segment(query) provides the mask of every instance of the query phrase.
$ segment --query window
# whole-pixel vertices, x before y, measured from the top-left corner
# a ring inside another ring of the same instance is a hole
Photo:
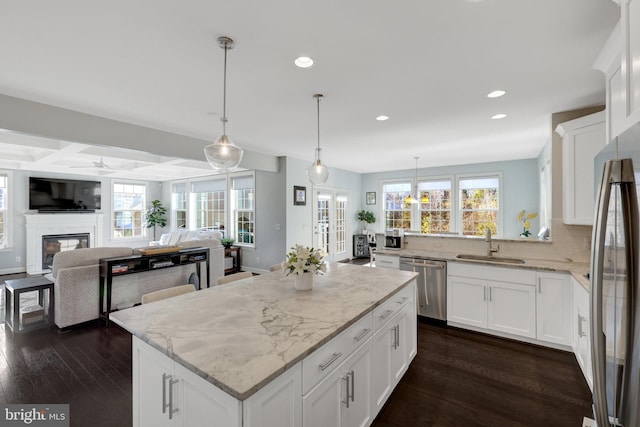
[[[339,194],[336,198],[336,219],[335,223],[336,229],[336,253],[342,253],[346,251],[346,214],[348,197]]]
[[[497,234],[498,230],[499,196],[499,188],[500,180],[499,176],[489,176],[485,177],[465,177],[459,179],[461,226],[461,235],[480,236],[485,234],[487,228],[491,228],[492,233]]]
[[[187,228],[187,191],[186,183],[177,183],[172,185],[172,211],[173,223],[175,224],[175,228]]]
[[[398,228],[407,230],[411,229],[411,204],[405,203],[405,199],[411,194],[412,182],[388,182],[383,184],[384,216],[386,229]]]
[[[0,248],[6,248],[8,244],[8,179],[7,175],[0,175]]]
[[[143,225],[143,215],[146,204],[146,186],[133,184],[121,183],[113,183],[113,216],[112,239],[144,237],[146,228]]]
[[[202,181],[197,181],[192,183],[193,211],[194,219],[192,223],[194,228],[217,230],[224,232],[226,223],[225,219],[226,215],[226,178]]]
[[[231,177],[231,213],[233,220],[233,237],[238,244],[254,245],[255,206],[254,193],[254,176],[252,172],[250,175],[241,175]]]
[[[420,229],[422,234],[432,234],[447,233],[451,231],[451,211],[452,207],[451,192],[451,179],[439,180],[423,181],[418,184],[420,203]]]

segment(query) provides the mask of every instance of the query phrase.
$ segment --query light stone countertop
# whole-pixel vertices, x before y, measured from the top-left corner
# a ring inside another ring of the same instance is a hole
[[[416,273],[396,270],[337,263],[330,264],[326,275],[315,275],[313,289],[309,291],[295,291],[293,276],[284,277],[281,272],[270,273],[156,302],[110,313],[110,319],[130,332],[237,399],[244,400],[378,306],[412,281]]]
[[[525,264],[514,264],[481,260],[472,260],[456,258],[457,252],[428,251],[429,250],[409,250],[403,249],[399,250],[377,249],[375,253],[395,256],[418,257],[422,257],[435,260],[450,261],[465,263],[495,266],[497,267],[521,269],[531,269],[540,271],[561,272],[571,274],[588,292],[590,288],[590,281],[585,275],[590,272],[590,267],[589,263],[577,262],[573,262],[565,260],[555,260],[533,259],[516,257],[524,260]],[[495,255],[496,258],[503,257],[509,257],[508,254]]]

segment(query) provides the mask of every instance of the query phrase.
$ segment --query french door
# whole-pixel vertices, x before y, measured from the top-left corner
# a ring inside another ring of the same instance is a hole
[[[349,198],[348,192],[328,189],[314,189],[313,197],[314,241],[314,247],[321,249],[327,254],[326,259],[329,261],[339,261],[348,257],[350,241],[346,238],[349,234],[347,217]]]

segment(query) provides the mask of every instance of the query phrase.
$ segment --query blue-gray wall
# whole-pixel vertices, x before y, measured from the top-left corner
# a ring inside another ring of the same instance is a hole
[[[418,168],[417,174],[419,179],[423,178],[453,175],[502,172],[502,199],[504,216],[502,220],[504,231],[500,237],[507,238],[518,238],[522,230],[517,218],[518,213],[524,209],[527,213],[538,212],[539,196],[538,159],[533,159],[520,160],[426,168]],[[361,203],[364,209],[373,211],[376,217],[376,221],[371,228],[378,232],[384,232],[384,222],[382,218],[383,201],[381,191],[381,182],[385,180],[392,180],[400,178],[406,178],[415,179],[416,169],[409,169],[379,173],[362,174]],[[366,192],[376,192],[376,205],[366,205]],[[532,221],[531,231],[535,236],[539,227],[537,218]]]

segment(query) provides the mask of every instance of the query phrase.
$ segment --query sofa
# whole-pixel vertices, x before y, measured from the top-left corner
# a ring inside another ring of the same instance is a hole
[[[126,247],[98,247],[72,250],[56,253],[53,259],[52,272],[45,276],[54,282],[54,296],[55,324],[61,329],[99,318],[99,260],[103,258],[129,256],[139,253],[135,249]],[[195,263],[183,266],[114,277],[112,284],[112,309],[123,308],[140,303],[142,295],[165,288],[188,283],[191,275],[196,270]],[[218,278],[224,276],[224,249],[220,244],[220,240],[211,235],[192,236],[188,241],[185,235],[177,245],[183,247],[210,247],[210,286],[215,286]],[[202,278],[201,287],[206,287],[206,270],[201,271]]]

